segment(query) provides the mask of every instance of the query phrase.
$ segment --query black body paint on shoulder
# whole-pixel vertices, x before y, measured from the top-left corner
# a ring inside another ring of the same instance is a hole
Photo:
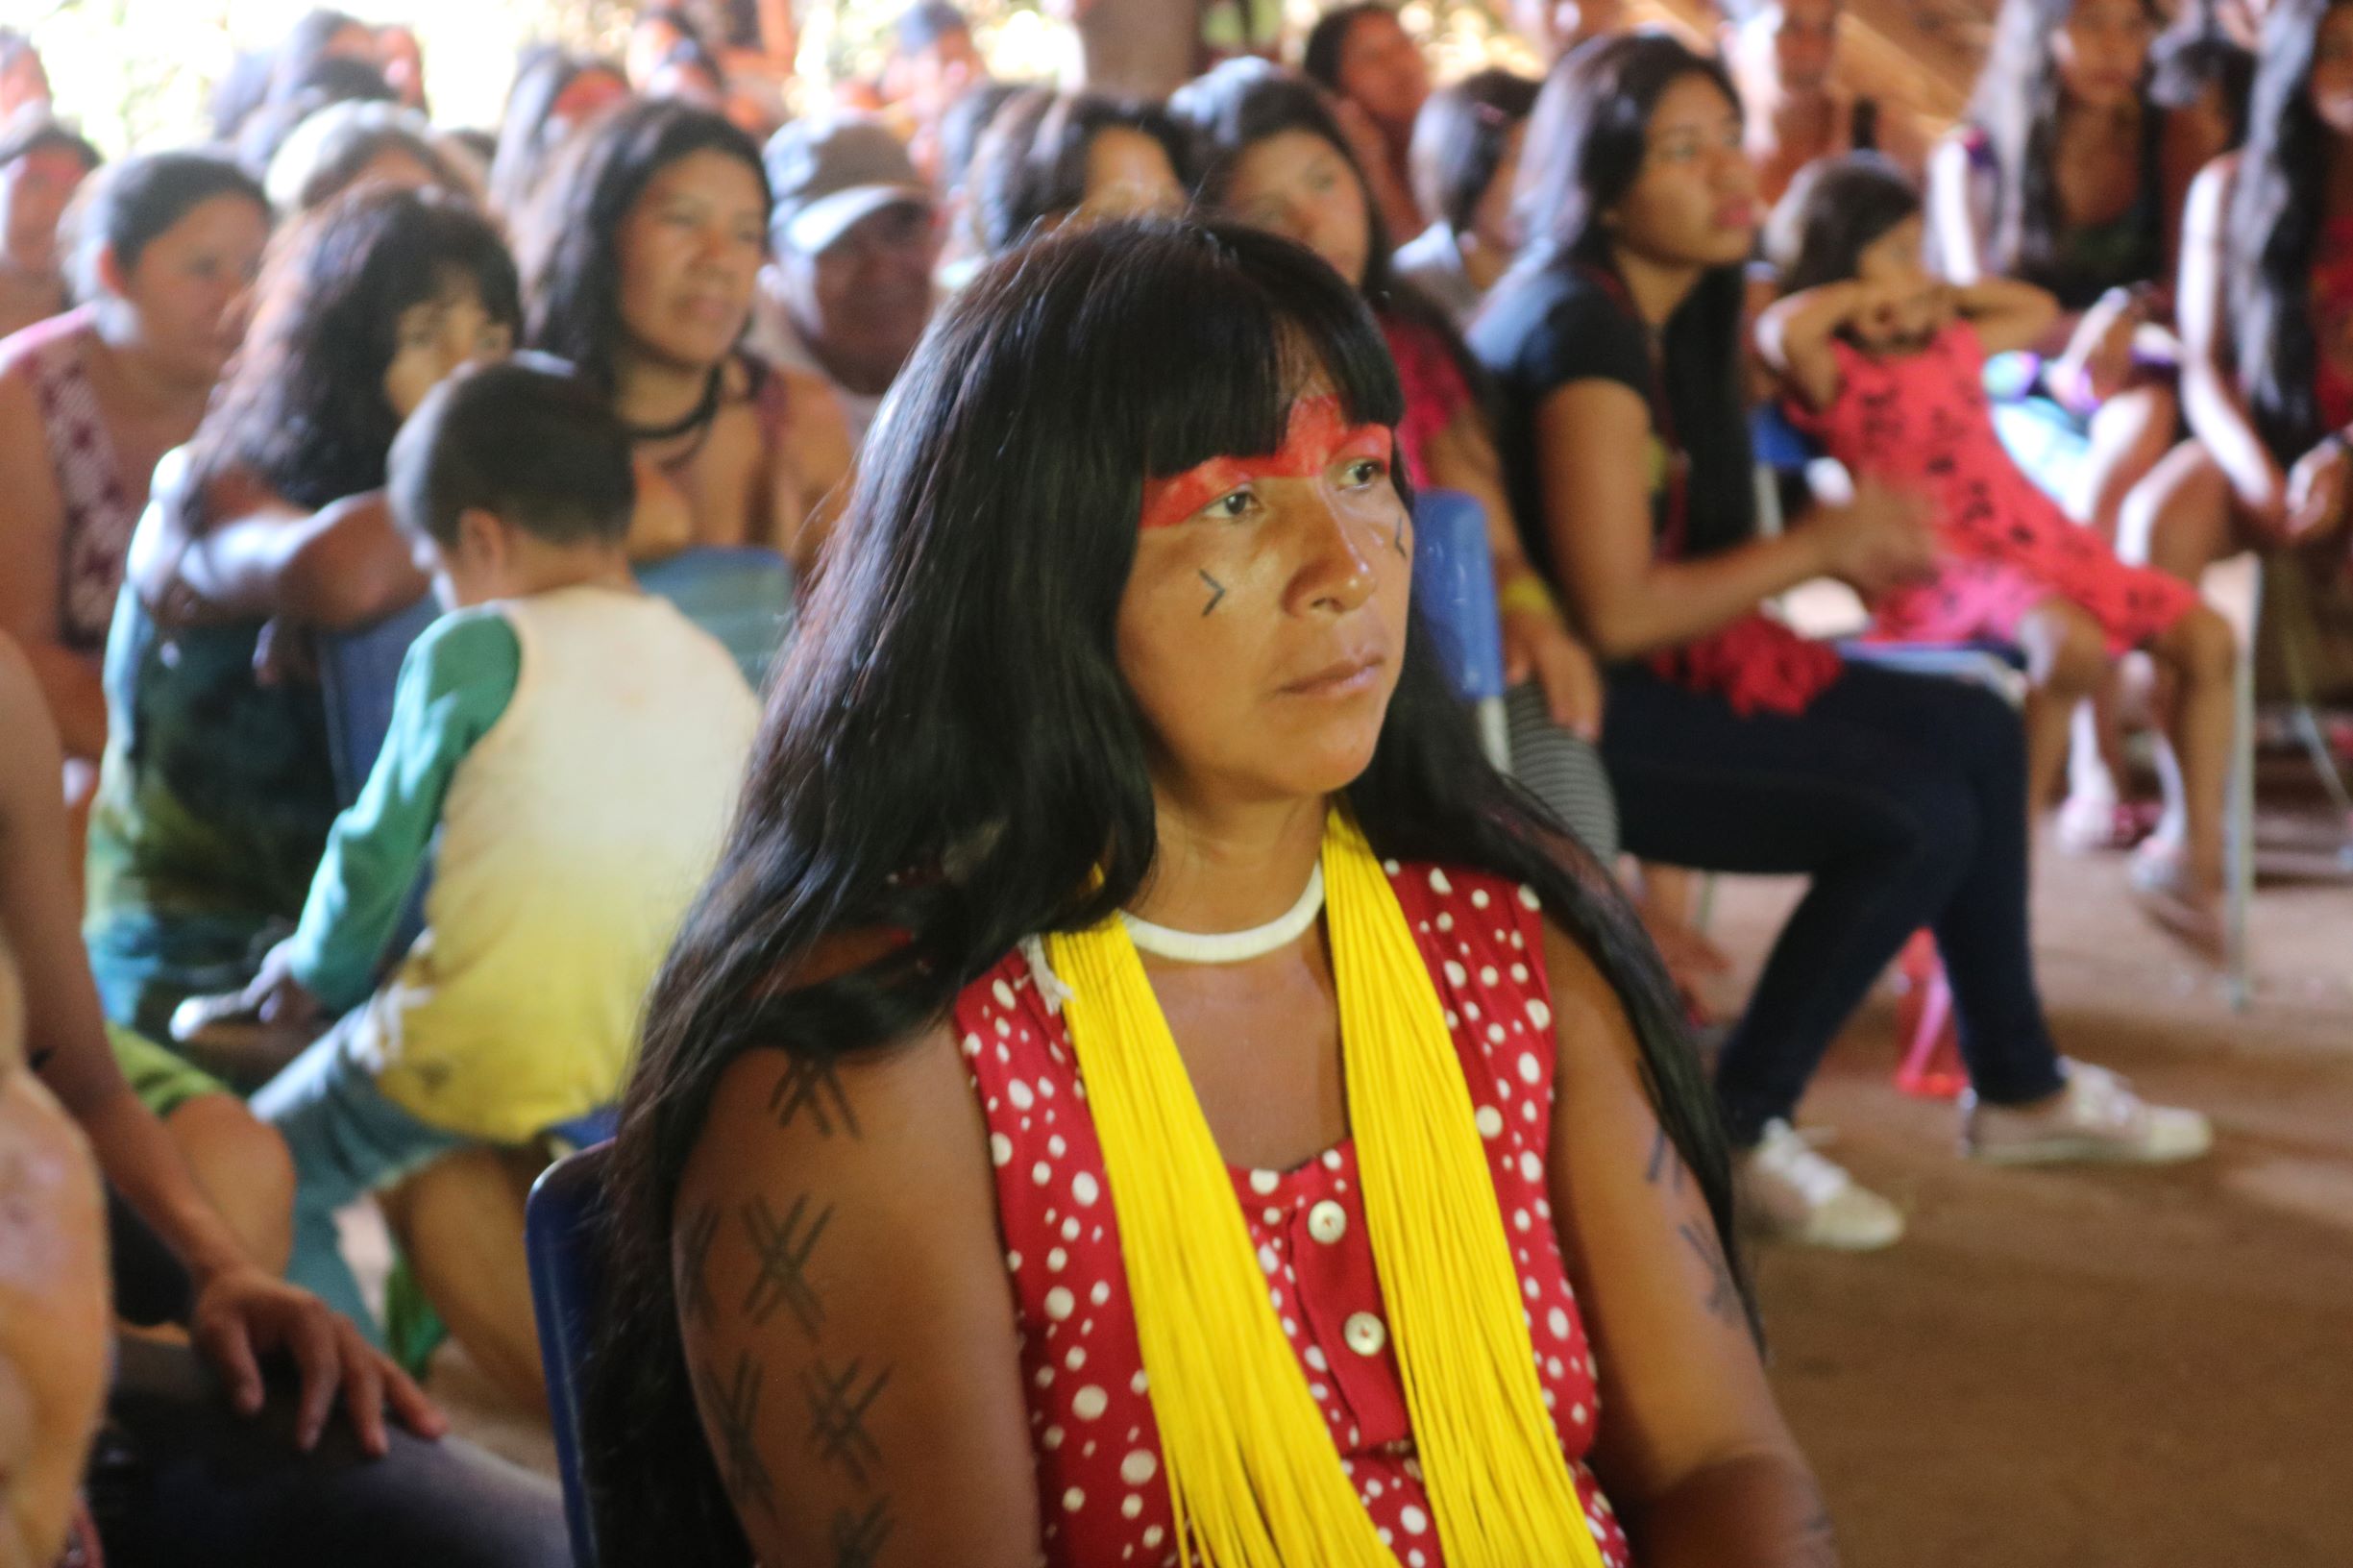
[[[1656,1186],[1663,1177],[1669,1182],[1671,1192],[1681,1192],[1684,1179],[1684,1166],[1665,1128],[1661,1125],[1656,1129],[1645,1174],[1646,1183]]]
[[[770,1097],[769,1110],[777,1116],[780,1127],[789,1128],[804,1110],[812,1118],[821,1136],[831,1138],[837,1119],[853,1139],[861,1136],[853,1111],[843,1089],[834,1065],[797,1058],[780,1077]]]
[[[869,1484],[868,1466],[880,1460],[879,1451],[865,1424],[867,1414],[889,1382],[894,1369],[888,1366],[862,1383],[862,1360],[854,1357],[841,1374],[835,1374],[821,1356],[801,1375],[801,1387],[811,1416],[809,1438],[823,1461],[840,1464],[851,1480],[861,1487]]]
[[[1703,1306],[1712,1314],[1737,1326],[1742,1321],[1743,1313],[1738,1290],[1726,1259],[1712,1233],[1693,1222],[1685,1221],[1679,1226],[1679,1233],[1695,1254],[1708,1275],[1709,1291]]]
[[[741,1504],[755,1504],[772,1519],[776,1516],[773,1482],[759,1452],[756,1436],[756,1419],[766,1367],[746,1354],[739,1354],[730,1384],[723,1388],[707,1364],[698,1366],[697,1379],[720,1440],[720,1466],[728,1491]]]
[[[872,1568],[895,1523],[891,1511],[892,1498],[885,1496],[874,1503],[862,1515],[846,1509],[837,1510],[832,1520],[831,1536],[834,1553],[834,1568]]]
[[[807,1264],[834,1212],[831,1204],[808,1217],[812,1199],[802,1193],[779,1223],[764,1195],[742,1206],[741,1218],[759,1266],[742,1309],[754,1328],[764,1326],[779,1304],[789,1307],[811,1340],[818,1338],[825,1309],[808,1279]]]
[[[720,1226],[719,1211],[715,1203],[705,1203],[692,1215],[682,1238],[675,1290],[681,1311],[708,1329],[713,1323],[717,1312],[706,1277],[709,1256]]]

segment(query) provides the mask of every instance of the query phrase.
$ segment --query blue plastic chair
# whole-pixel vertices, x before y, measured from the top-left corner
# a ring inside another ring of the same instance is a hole
[[[582,1464],[583,1433],[578,1371],[584,1364],[594,1330],[594,1306],[601,1287],[601,1233],[604,1216],[603,1187],[612,1145],[601,1141],[557,1160],[535,1182],[526,1207],[527,1258],[575,1568],[597,1568],[599,1554]]]
[[[1499,616],[1483,508],[1468,494],[1435,489],[1419,492],[1414,504],[1415,546],[1412,587],[1414,608],[1433,636],[1444,668],[1457,693],[1476,709],[1483,747],[1499,770],[1508,766],[1508,740],[1503,701],[1506,687]]]
[[[637,566],[636,575],[642,587],[670,600],[686,618],[725,646],[755,691],[761,690],[770,668],[791,629],[795,607],[795,576],[791,565],[777,551],[755,547],[702,547]]]

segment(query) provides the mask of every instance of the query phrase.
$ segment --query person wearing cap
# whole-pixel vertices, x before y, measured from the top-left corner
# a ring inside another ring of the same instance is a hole
[[[832,387],[853,443],[861,442],[884,396],[927,326],[935,301],[932,275],[940,251],[935,201],[901,144],[876,117],[844,113],[791,123],[771,139],[764,156],[772,191],[771,263],[762,269],[748,346],[769,362],[818,377]]]

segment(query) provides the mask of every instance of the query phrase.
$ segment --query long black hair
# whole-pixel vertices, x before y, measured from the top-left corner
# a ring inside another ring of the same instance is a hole
[[[1857,277],[1863,253],[1897,226],[1923,211],[1922,196],[1899,167],[1880,154],[1865,152],[1814,160],[1802,169],[1770,217],[1762,247],[1783,296]]]
[[[672,1208],[721,1075],[746,1049],[779,1046],[811,1061],[891,1048],[944,1017],[959,992],[1029,934],[1083,929],[1137,896],[1158,852],[1144,724],[1115,658],[1117,608],[1131,569],[1143,482],[1216,454],[1271,450],[1307,358],[1320,367],[1353,420],[1396,422],[1403,400],[1383,338],[1357,293],[1299,246],[1237,225],[1129,219],[1058,233],[993,262],[937,318],[882,409],[824,573],[777,680],[726,848],[651,991],[645,1037],[613,1152],[607,1297],[588,1378],[587,1470],[602,1551],[616,1561],[740,1565],[746,1549],[696,1418],[672,1281]],[[1487,762],[1417,620],[1373,760],[1344,796],[1380,855],[1480,867],[1524,881],[1610,979],[1634,1021],[1658,1114],[1730,1236],[1726,1144],[1654,951],[1603,870]],[[906,933],[906,944],[863,968],[811,985],[784,986],[830,938],[886,927]]]
[[[401,420],[383,390],[384,375],[397,352],[399,317],[410,307],[439,299],[456,282],[473,288],[489,317],[515,330],[521,321],[515,268],[495,230],[470,204],[440,192],[362,186],[318,209],[283,234],[265,266],[257,290],[257,306],[243,350],[190,444],[188,498],[199,506],[206,483],[239,467],[297,505],[312,508],[384,485],[386,455]],[[191,515],[194,532],[208,520]]]
[[[570,362],[588,381],[609,395],[615,388],[615,352],[622,338],[619,229],[654,177],[670,165],[698,152],[714,151],[740,161],[757,184],[764,214],[771,207],[771,187],[759,147],[749,135],[721,115],[675,100],[634,100],[601,117],[565,151],[521,224],[517,246],[526,285],[527,340],[530,346]]]
[[[2249,117],[2250,133],[2237,168],[2227,227],[2225,286],[2238,376],[2254,427],[2277,460],[2292,464],[2325,429],[2314,387],[2316,365],[2309,282],[2319,246],[2332,158],[2341,155],[2338,137],[2311,108],[2310,88],[2322,21],[2338,0],[2279,0],[2266,16]]]
[[[981,138],[967,176],[975,232],[989,256],[999,255],[1031,237],[1045,222],[1067,214],[1086,201],[1090,152],[1096,137],[1109,130],[1129,130],[1148,136],[1162,147],[1180,181],[1186,154],[1184,140],[1174,121],[1158,106],[1091,93],[1060,93],[1040,87],[1024,89],[997,110]]]
[[[1614,242],[1605,219],[1634,184],[1647,161],[1649,126],[1659,100],[1675,83],[1696,75],[1716,86],[1739,113],[1740,99],[1724,65],[1662,33],[1635,33],[1593,39],[1556,62],[1537,98],[1522,157],[1514,208],[1528,244],[1518,267],[1580,270],[1617,280]],[[1710,268],[1665,325],[1658,343],[1664,390],[1678,443],[1690,458],[1686,546],[1695,555],[1743,543],[1755,531],[1752,458],[1741,359],[1746,281],[1740,264]]]
[[[1409,154],[1409,170],[1416,201],[1423,210],[1459,233],[1469,233],[1479,208],[1503,164],[1513,131],[1529,119],[1539,91],[1539,84],[1508,70],[1488,67],[1432,93],[1417,115]]]
[[[1968,116],[1987,144],[1995,196],[1984,271],[2024,279],[2049,288],[2071,307],[2080,307],[2118,280],[2071,278],[2061,254],[2063,220],[2055,174],[2058,128],[2066,98],[2051,45],[2053,37],[2065,28],[2078,0],[2002,0],[1985,61],[1973,91]],[[2138,207],[2143,225],[2133,270],[2150,280],[2163,271],[2163,209],[2157,138],[2164,112],[2147,102],[2145,65],[2142,85],[2144,125]],[[2153,0],[2139,0],[2153,28],[2162,23]]]
[[[488,177],[488,198],[491,209],[511,227],[528,212],[533,194],[566,136],[579,128],[555,126],[552,111],[565,91],[581,75],[599,72],[625,85],[623,67],[609,61],[542,45],[525,51],[509,91]]]

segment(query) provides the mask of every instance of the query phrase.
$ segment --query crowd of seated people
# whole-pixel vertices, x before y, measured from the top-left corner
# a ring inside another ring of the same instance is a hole
[[[444,1334],[526,1408],[546,1401],[523,1248],[524,1194],[561,1148],[615,1137],[587,1469],[608,1561],[976,1562],[1819,1563],[1834,1559],[1811,1479],[1763,1381],[1742,1237],[1863,1251],[1898,1241],[1905,1214],[1820,1152],[1800,1113],[1824,1053],[1918,933],[1931,937],[1958,1018],[1964,1154],[2006,1164],[2195,1159],[2212,1129],[2069,1051],[2039,992],[2026,890],[2040,819],[2070,850],[2130,849],[2136,901],[2189,954],[2218,954],[2237,646],[2199,579],[2247,548],[2345,570],[2353,416],[2353,2],[2275,0],[2262,18],[2130,0],[2005,0],[1967,118],[1945,132],[1847,74],[1838,0],[1728,0],[1711,37],[1631,30],[1614,2],[1509,7],[1539,77],[1494,64],[1442,83],[1407,12],[1336,5],[1278,59],[1189,43],[1198,70],[1148,99],[1074,6],[1084,80],[994,81],[973,22],[929,0],[897,16],[878,84],[803,85],[795,117],[683,7],[638,7],[621,55],[527,50],[496,126],[437,120],[416,36],[319,10],[219,83],[208,144],[99,152],[54,102],[35,37],[0,29],[0,1561],[233,1562],[366,1531],[369,1561],[565,1561],[552,1487],[453,1438],[418,1382]],[[1483,520],[1506,745],[1485,747],[1409,600],[1417,495],[1463,496]],[[1808,884],[1737,1006],[1681,890],[1702,872],[1802,875]],[[675,565],[773,575],[756,699],[732,635],[657,587]],[[1771,529],[1758,514],[1760,421],[1838,471]],[[2026,699],[1879,662],[1881,644],[2008,649]],[[1776,601],[1825,577],[1865,600],[1862,645],[1806,641]],[[372,1200],[395,1243],[387,1296],[363,1287],[337,1214]],[[2135,800],[2123,728],[2154,728],[2158,800]],[[378,734],[353,727],[358,650],[374,651]]]

